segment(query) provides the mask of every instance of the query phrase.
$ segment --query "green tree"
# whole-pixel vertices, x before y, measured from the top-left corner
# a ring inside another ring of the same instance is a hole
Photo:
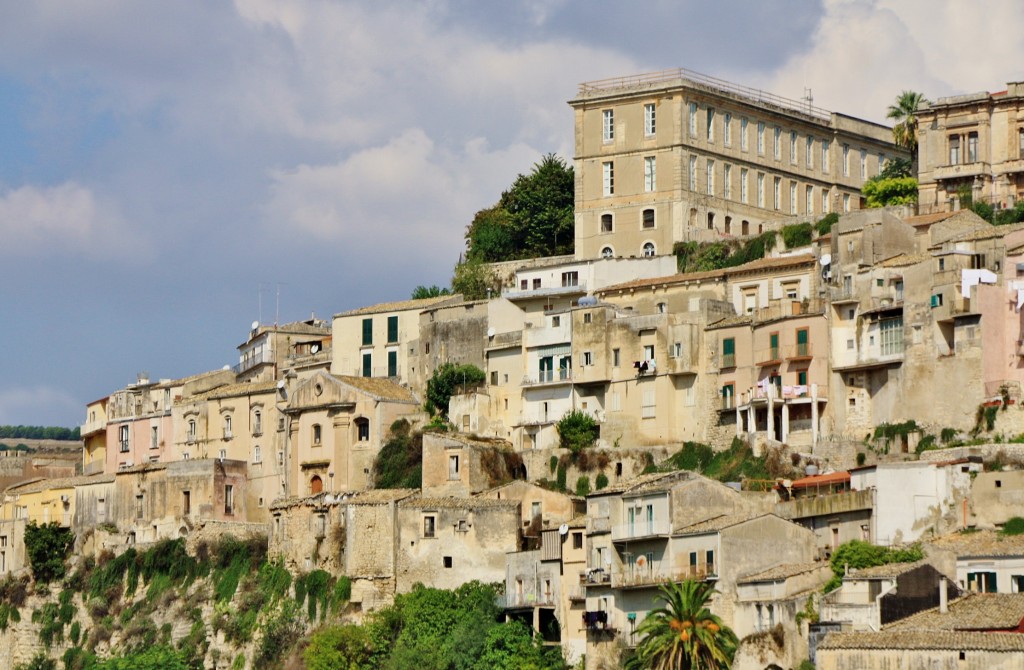
[[[886,117],[895,123],[892,130],[894,142],[910,151],[912,158],[916,158],[917,150],[917,120],[914,113],[920,106],[929,102],[921,93],[908,90],[901,93],[887,111]]]
[[[706,607],[715,591],[709,582],[688,580],[680,583],[667,583],[661,586],[657,597],[662,606],[651,611],[637,629],[640,640],[635,653],[627,666],[632,670],[706,670],[730,668],[738,644],[737,635]]]
[[[412,292],[411,299],[415,300],[440,297],[452,294],[450,288],[444,288],[434,285],[430,286],[418,285]]]
[[[33,521],[26,526],[24,539],[27,556],[35,581],[45,583],[62,579],[65,574],[65,562],[68,554],[74,542],[74,535],[70,529],[61,527],[56,521],[40,525]]]
[[[497,262],[516,258],[524,245],[512,214],[501,205],[501,203],[477,212],[466,234],[468,251],[467,258],[487,262]]]
[[[169,647],[157,645],[132,653],[108,659],[97,664],[94,670],[189,670],[180,652]]]
[[[585,412],[573,409],[565,414],[555,426],[560,439],[560,446],[576,453],[593,445],[598,438],[600,433],[599,425],[591,415]]]
[[[865,182],[862,187],[862,194],[866,197],[867,208],[876,208],[917,203],[918,199],[918,181],[911,177],[893,178],[887,179],[876,177]]]
[[[322,628],[311,636],[309,644],[302,654],[308,670],[372,670],[371,660],[373,651],[369,634],[365,628],[352,624]]]
[[[433,414],[438,413],[447,417],[450,399],[454,393],[475,387],[482,383],[485,378],[485,373],[474,365],[445,363],[436,368],[432,376],[427,382],[426,395],[426,408]]]
[[[456,264],[452,281],[452,291],[463,295],[466,300],[481,300],[499,296],[501,291],[501,282],[492,269],[484,262],[478,259],[472,259]]]
[[[912,562],[921,560],[924,556],[920,546],[914,545],[900,549],[879,546],[860,540],[852,540],[840,545],[833,553],[829,561],[834,575],[822,589],[826,592],[833,590],[841,585],[843,576],[848,568],[859,569],[894,563]]]
[[[487,634],[483,652],[472,667],[473,670],[554,670],[564,668],[565,664],[557,648],[544,649],[540,636],[533,637],[529,628],[517,620],[491,627]]]

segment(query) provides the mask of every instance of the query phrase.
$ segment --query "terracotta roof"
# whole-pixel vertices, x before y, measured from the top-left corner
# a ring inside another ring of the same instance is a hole
[[[688,535],[701,534],[720,531],[729,527],[734,526],[747,521],[766,516],[774,516],[770,514],[742,513],[735,514],[725,514],[703,521],[674,529],[673,534],[684,535]]]
[[[683,273],[656,278],[636,280],[605,287],[594,292],[598,294],[604,294],[614,291],[635,289],[660,285],[679,284],[716,278],[726,278],[730,275],[765,270],[770,270],[801,265],[814,262],[814,257],[808,253],[799,255],[763,258],[742,265],[703,272]]]
[[[849,472],[845,471],[840,471],[831,473],[807,476],[793,481],[790,488],[809,488],[849,482],[851,478]]]
[[[874,632],[830,633],[817,648],[821,650],[838,649],[910,650],[990,651],[1005,652],[1024,652],[1024,634],[932,631],[883,631]]]
[[[505,508],[516,508],[520,505],[519,501],[482,498],[465,498],[449,496],[447,497],[418,497],[406,499],[399,503],[401,507],[409,507],[423,509],[445,508],[462,509]]]
[[[927,543],[933,546],[950,551],[963,558],[978,557],[1024,556],[1024,535],[1003,535],[996,531],[988,530],[980,530],[975,532],[953,533],[932,539]]]
[[[100,474],[95,475],[59,478],[52,478],[40,479],[10,486],[6,489],[7,493],[18,495],[58,489],[64,489],[89,484],[113,482],[116,476],[112,474]]]
[[[587,524],[587,515],[579,515],[569,521],[566,525],[570,528],[586,528]]]
[[[392,312],[412,310],[422,310],[446,302],[461,302],[463,297],[459,294],[422,299],[398,301],[378,304],[335,314],[334,318],[363,315],[386,312]]]
[[[272,392],[276,391],[276,381],[266,381],[262,382],[252,382],[233,384],[218,387],[207,392],[190,397],[189,400],[200,399],[210,399],[236,397],[256,394]]]
[[[205,377],[215,375],[224,371],[220,369],[207,371],[176,379],[162,381],[153,385],[153,389],[173,388],[171,387],[182,386],[188,383]]]
[[[788,564],[780,565],[767,570],[762,571],[748,575],[737,580],[738,583],[750,583],[770,581],[778,581],[824,568],[830,568],[828,562],[814,562],[810,563]]]
[[[947,613],[941,613],[937,607],[922,611],[887,626],[884,630],[901,630],[988,631],[1016,629],[1024,619],[1024,593],[999,594],[995,593],[967,593],[961,597],[950,601]]]
[[[892,579],[924,565],[929,564],[925,559],[920,561],[904,563],[891,563],[859,569],[851,569],[844,579],[853,581],[860,580]]]
[[[932,260],[932,256],[928,254],[908,254],[902,253],[875,264],[875,267],[889,268],[904,267],[914,265]]]
[[[335,375],[336,379],[380,400],[418,404],[420,404],[411,390],[385,378],[373,377],[339,376]]]
[[[715,329],[719,328],[737,326],[748,325],[753,322],[752,316],[743,314],[745,315],[735,315],[726,317],[711,324],[709,324],[709,328]]]
[[[904,218],[903,221],[908,224],[915,227],[929,226],[949,218],[953,216],[956,212],[940,212],[923,215],[918,215]]]
[[[663,485],[667,488],[679,481],[689,478],[693,474],[688,471],[675,471],[671,472],[659,472],[644,474],[632,479],[626,480],[591,493],[589,497],[601,496],[621,493],[653,485]]]
[[[420,493],[417,489],[400,488],[398,489],[374,489],[360,492],[343,497],[342,502],[349,505],[375,505],[400,501]]]
[[[950,237],[942,242],[931,245],[929,249],[939,248],[944,244],[951,242],[957,242],[976,241],[1003,237],[1011,233],[1024,230],[1024,222],[1000,226],[992,226],[966,231]]]

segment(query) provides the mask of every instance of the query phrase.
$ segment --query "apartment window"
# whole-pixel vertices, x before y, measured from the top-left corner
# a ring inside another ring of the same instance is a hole
[[[735,367],[735,338],[724,338],[722,342],[722,368],[728,368]]]
[[[881,174],[885,167],[886,158],[883,153],[879,153],[877,163],[878,161],[878,174]]]
[[[613,110],[603,110],[603,142],[611,142],[614,138],[614,114]]]
[[[860,175],[861,179],[867,179],[867,151],[862,149],[860,152]]]
[[[592,313],[590,312],[585,312],[583,316],[584,322],[586,324],[590,324],[592,321]]]
[[[260,410],[255,410],[253,414],[253,427],[252,432],[254,436],[258,436],[262,434],[262,415]]]
[[[560,325],[560,316],[553,316],[552,319],[552,327],[559,327]]]
[[[129,452],[129,430],[130,430],[128,425],[122,425],[119,429],[119,434],[120,452]]]
[[[612,258],[614,254],[612,247],[604,247],[601,252],[602,258]]]
[[[881,355],[890,355],[902,353],[904,351],[903,328],[903,321],[902,317],[896,317],[894,318],[882,319],[879,323]]]
[[[231,439],[233,435],[232,428],[232,416],[229,414],[224,416],[223,421],[223,435],[224,439]]]
[[[1024,128],[1020,128],[1018,132],[1019,156],[1020,158],[1024,158]]]
[[[528,290],[529,286],[529,281],[526,279],[522,279],[520,283],[520,290]],[[429,353],[429,342],[426,346],[427,348],[426,353]],[[609,217],[609,221],[611,215],[604,215]],[[601,220],[603,221],[604,216]]]
[[[226,459],[227,457],[227,453],[226,449],[220,449],[219,452],[219,459],[222,461]]]
[[[732,114],[728,112],[724,113],[723,126],[723,143],[726,147],[731,145],[731,126]]]
[[[773,206],[775,210],[781,210],[781,177],[774,177],[773,186]]]
[[[423,517],[423,538],[431,538],[435,537],[436,516],[431,515],[427,515]]]
[[[843,211],[847,213],[851,211],[851,199],[849,194],[843,194]]]
[[[843,144],[842,148],[843,176],[849,176],[849,156],[850,148],[848,144]]]
[[[398,315],[387,317],[387,343],[395,343],[399,341],[398,326]]]
[[[652,156],[644,157],[644,186],[646,192],[652,192],[656,190],[656,157]]]
[[[949,138],[949,164],[954,165],[960,163],[960,135],[951,135]]]
[[[532,281],[532,290],[536,290],[541,288],[541,279],[539,278],[534,278]]]
[[[813,149],[814,139],[811,135],[806,138],[805,161],[805,165],[808,170],[813,169]]]
[[[561,275],[561,287],[574,287],[579,286],[578,271],[562,272]]]
[[[195,442],[196,438],[196,420],[191,418],[188,422],[186,437],[187,442],[191,443]]]
[[[689,173],[688,177],[689,181],[689,188],[692,192],[696,190],[696,182],[697,156],[690,156],[689,161]]]
[[[191,498],[189,489],[182,491],[182,515],[189,515],[191,512]]]
[[[812,186],[807,186],[805,190],[805,214],[809,215],[814,213],[813,198],[813,190]]]
[[[257,445],[253,447],[253,462],[258,464],[262,462],[262,457],[261,450],[260,446]]]
[[[613,220],[613,215],[609,213],[601,214],[601,233],[608,233],[613,232],[614,227]],[[521,289],[525,290],[527,287],[527,280],[523,280]]]
[[[741,118],[740,125],[740,135],[741,151],[748,151],[748,120],[745,118]]]
[[[714,161],[709,159],[706,164],[707,172],[706,178],[707,182],[707,187],[706,191],[708,195],[714,195]]]
[[[821,210],[823,214],[830,212],[830,206],[829,193],[828,189],[822,189],[821,194]]]
[[[366,318],[362,320],[362,345],[367,346],[372,345],[372,318]]]
[[[277,464],[279,467],[283,467],[284,463],[284,452],[282,451],[278,451],[277,454]]]
[[[978,161],[978,132],[970,132],[968,136],[968,147],[967,160],[970,164]]]
[[[697,111],[698,105],[694,101],[689,104],[689,133],[692,137],[697,135]]]
[[[492,371],[490,375],[490,384],[493,386],[497,386],[499,383],[499,376],[497,371]]]
[[[648,242],[643,245],[642,249],[642,253],[643,257],[654,257],[656,251],[655,246],[652,242]]]
[[[583,549],[583,532],[575,532],[572,534],[573,540],[573,549]]]
[[[150,448],[154,449],[158,448],[158,427],[152,425],[151,430],[151,443]]]
[[[774,126],[774,132],[773,155],[775,160],[781,160],[781,141],[782,131],[780,127]]]
[[[459,455],[449,455],[449,468],[448,479],[454,481],[459,479],[460,468],[459,467]]]
[[[706,114],[706,138],[708,142],[714,142],[714,124],[715,110],[712,108],[708,108]]]
[[[321,444],[322,432],[320,424],[313,424],[312,429],[312,444],[317,445]]]
[[[227,516],[233,514],[234,505],[233,494],[233,485],[224,485],[224,512]]]
[[[824,138],[821,142],[821,168],[823,172],[828,172],[830,168],[830,140]]]
[[[707,226],[708,230],[715,230],[715,214],[712,212],[708,212],[707,217]]]
[[[612,352],[613,356],[613,367],[620,367],[620,349],[614,348]]]
[[[724,230],[725,234],[731,234],[731,227],[732,217],[727,215],[724,220]]]
[[[602,163],[603,177],[603,192],[604,196],[610,196],[614,194],[614,162],[609,161]]]
[[[362,442],[367,442],[370,438],[370,423],[368,419],[364,417],[356,418],[355,422],[357,437],[357,441]]]
[[[723,181],[724,197],[726,199],[731,199],[732,195],[731,187],[732,177],[732,166],[729,164],[725,164],[724,167]]]
[[[144,494],[140,493],[135,496],[136,502],[136,519],[145,519],[145,513]]]
[[[790,192],[789,196],[790,202],[790,213],[794,215],[798,213],[798,204],[797,185],[795,181],[790,181]]]
[[[759,155],[763,155],[765,150],[764,145],[764,134],[765,126],[764,122],[757,122],[757,152]]]
[[[757,173],[757,205],[762,208],[765,207],[765,188],[764,181],[766,176],[762,173]]]
[[[646,229],[650,229],[655,227],[655,213],[654,209],[649,208],[643,210],[642,215],[642,227]]]
[[[650,137],[655,135],[656,127],[656,111],[654,103],[649,103],[644,105],[644,130],[645,136]]]
[[[592,352],[588,351],[583,353],[583,366],[589,366],[593,365],[593,357]]]
[[[796,131],[790,131],[790,139],[789,156],[791,164],[796,165],[798,161],[797,154],[798,150],[797,145],[798,135]]]
[[[643,393],[642,404],[642,418],[654,418],[656,414],[656,398],[654,389],[645,389]]]

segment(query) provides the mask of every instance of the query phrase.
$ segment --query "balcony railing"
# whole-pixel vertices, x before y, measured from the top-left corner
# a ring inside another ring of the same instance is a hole
[[[555,598],[553,593],[543,593],[539,594],[527,593],[513,593],[501,595],[496,597],[496,603],[500,609],[510,609],[532,607],[553,607],[555,604]]]
[[[811,342],[804,342],[786,347],[784,353],[786,359],[790,360],[813,357],[813,350]]]
[[[580,586],[590,586],[607,585],[611,583],[612,579],[612,574],[602,568],[595,568],[580,572]]]
[[[658,519],[648,520],[644,519],[633,522],[614,526],[611,531],[613,541],[669,535],[670,529],[667,519]]]
[[[736,359],[735,352],[731,354],[722,354],[721,358],[720,367],[721,369],[732,368],[736,366]]]
[[[657,585],[667,582],[677,582],[689,579],[694,580],[701,580],[716,577],[716,565],[705,563],[690,566],[685,569],[664,571],[652,569],[641,569],[637,568],[631,571],[616,573],[612,575],[612,588],[638,588]]]
[[[236,374],[240,374],[252,368],[265,363],[270,363],[274,362],[274,355],[270,352],[261,352],[244,358],[240,363],[234,366],[233,370]]]
[[[780,347],[776,346],[766,349],[762,349],[757,352],[756,357],[757,365],[762,366],[776,365],[782,362]]]
[[[572,368],[561,368],[557,370],[549,369],[540,371],[537,377],[524,377],[522,381],[522,386],[529,386],[545,384],[563,383],[572,380]]]

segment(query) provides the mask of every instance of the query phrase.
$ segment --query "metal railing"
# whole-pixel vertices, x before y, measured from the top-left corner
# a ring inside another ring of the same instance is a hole
[[[557,370],[549,369],[540,371],[537,377],[524,377],[522,381],[522,386],[528,386],[552,383],[559,383],[572,380],[572,368],[560,368]]]
[[[237,374],[244,372],[258,365],[265,363],[270,363],[274,362],[274,355],[270,352],[261,352],[245,358],[231,369]]]
[[[670,534],[670,529],[668,521],[663,519],[640,519],[631,523],[621,524],[613,526],[611,531],[613,540],[620,540]]]

